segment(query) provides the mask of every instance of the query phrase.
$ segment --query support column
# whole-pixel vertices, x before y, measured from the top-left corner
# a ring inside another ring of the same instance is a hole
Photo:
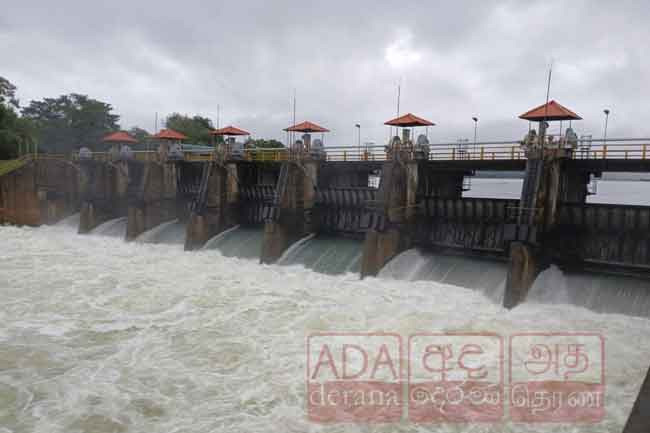
[[[233,163],[222,165],[214,163],[210,163],[205,165],[200,190],[197,198],[193,203],[186,231],[185,250],[193,250],[201,248],[209,239],[238,223],[236,210],[238,199],[237,165]]]
[[[539,253],[532,245],[521,242],[513,242],[510,246],[510,264],[507,277],[503,303],[504,307],[509,309],[513,308],[525,300],[529,291],[538,275],[540,271],[540,262]]]
[[[132,240],[148,230],[162,223],[181,216],[182,209],[178,209],[184,204],[177,201],[177,164],[170,163],[146,162],[137,170],[141,172],[132,176],[129,186],[129,202],[127,216],[127,229],[126,240]]]
[[[311,214],[315,201],[315,184],[317,186],[318,162],[313,160],[304,160],[306,161],[284,163],[276,188],[276,195],[274,207],[275,215],[265,223],[264,236],[260,263],[273,263],[278,260],[290,245],[313,231]]]
[[[542,152],[538,149],[533,149],[527,152],[527,162],[516,225],[511,229],[510,264],[504,298],[504,307],[513,308],[524,301],[537,276],[548,264],[547,258],[562,254],[557,251],[558,246],[553,244],[551,235],[557,224],[559,204],[564,201],[580,200],[584,201],[586,197],[586,182],[590,176],[570,170],[570,156],[565,149],[546,149]]]
[[[367,231],[364,243],[361,270],[361,276],[376,276],[384,265],[395,256],[410,247],[412,242],[412,225],[415,213],[416,195],[418,180],[418,167],[417,162],[396,160],[385,163],[382,170],[382,178],[377,197],[377,208],[375,212],[379,220],[383,222]]]
[[[118,166],[112,164],[90,160],[85,160],[80,163],[80,184],[81,202],[79,234],[87,233],[102,223],[123,213],[124,207],[120,205],[118,190],[118,179],[121,175]]]
[[[650,370],[648,370],[645,380],[640,390],[632,410],[630,414],[625,427],[622,433],[647,433],[650,426]]]

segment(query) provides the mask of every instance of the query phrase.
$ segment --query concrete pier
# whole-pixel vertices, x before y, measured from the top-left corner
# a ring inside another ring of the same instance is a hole
[[[318,162],[310,159],[305,159],[301,161],[289,161],[282,164],[276,187],[272,211],[264,226],[264,234],[262,250],[260,259],[261,263],[274,263],[292,243],[312,232],[314,228],[311,214],[314,206],[317,181],[318,177]]]
[[[235,163],[226,164],[214,162],[204,164],[200,188],[197,196],[192,202],[186,231],[185,250],[193,250],[201,248],[210,238],[239,223],[238,207],[239,199],[239,190],[237,166]]]
[[[574,259],[570,256],[570,237],[558,236],[560,213],[563,203],[585,204],[587,195],[587,186],[590,176],[589,171],[583,171],[571,164],[571,150],[563,149],[540,149],[534,148],[528,150],[525,176],[515,224],[509,224],[507,241],[512,241],[510,248],[510,265],[504,298],[504,306],[512,308],[524,301],[531,286],[540,272],[546,268],[553,258],[565,263]]]
[[[416,201],[416,192],[418,184],[418,166],[417,162],[405,158],[385,163],[382,168],[382,176],[376,202],[373,207],[375,213],[378,217],[374,226],[367,231],[364,242],[361,272],[362,277],[369,276],[376,276],[384,265],[393,257],[411,247]]]
[[[160,224],[183,216],[183,203],[177,202],[177,183],[178,169],[177,164],[173,163],[147,162],[143,163],[135,163],[129,182],[126,240],[131,240],[148,230]]]
[[[101,162],[90,160],[81,160],[80,165],[80,179],[81,203],[79,233],[87,233],[107,220],[127,215],[127,192],[129,180],[129,163],[125,161],[115,162]]]
[[[642,385],[626,424],[623,433],[647,433],[650,428],[650,370],[649,370]]]

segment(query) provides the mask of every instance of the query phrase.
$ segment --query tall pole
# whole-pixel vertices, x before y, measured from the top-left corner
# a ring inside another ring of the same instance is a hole
[[[606,145],[607,139],[608,118],[610,111],[609,109],[604,109],[603,111],[605,115],[604,137],[603,144]]]
[[[355,126],[358,130],[358,154],[361,155],[361,134],[360,129],[361,131],[361,126],[358,122]]]
[[[548,116],[548,106],[550,95],[550,90],[552,74],[552,69],[553,63],[551,62],[548,75],[547,86],[546,99],[545,108],[544,119],[542,123],[540,123],[540,132],[539,136],[540,142],[540,157],[544,156],[543,150],[545,141],[546,127]]]
[[[399,81],[398,80],[397,97],[397,102],[396,113],[396,117],[399,117],[400,109],[401,88],[401,77]],[[391,130],[392,132],[392,128],[391,126]]]
[[[293,108],[292,125],[295,126],[296,124],[296,90],[294,87],[293,98]],[[295,141],[295,136],[293,131],[291,135],[291,137],[292,145]]]
[[[478,117],[475,116],[471,118],[474,122],[474,141],[473,145],[474,149],[474,153],[476,153],[477,143],[477,127]]]

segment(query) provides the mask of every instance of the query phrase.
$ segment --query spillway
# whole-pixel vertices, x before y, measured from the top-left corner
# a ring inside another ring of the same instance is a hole
[[[237,226],[214,237],[207,242],[203,249],[206,250],[218,250],[223,256],[230,257],[234,257],[250,259],[259,259],[261,252],[264,232],[261,227],[243,227]]]
[[[79,227],[80,218],[80,214],[81,213],[77,212],[63,219],[56,224],[57,226],[64,227],[75,228],[75,229]]]
[[[341,238],[324,237],[309,237],[293,247],[279,260],[278,264],[283,265],[299,265],[311,270],[322,273],[334,275],[348,273],[359,273],[361,268],[362,242],[358,240]]]
[[[159,244],[157,243],[168,244],[183,244],[185,240],[186,223],[177,220],[173,220],[161,224],[143,233],[136,238],[136,242]]]
[[[650,283],[643,280],[625,277],[579,273],[567,273],[552,265],[538,276],[525,301],[557,305],[568,304],[584,307],[596,312],[620,314],[635,316],[650,317]]]
[[[120,217],[108,221],[100,225],[91,231],[90,234],[95,235],[103,236],[120,237],[124,237],[126,234],[127,221],[127,217]]]
[[[458,286],[481,292],[496,303],[502,303],[507,274],[507,264],[496,261],[457,256],[449,256],[424,252],[418,249],[410,249],[400,254],[386,264],[379,274],[379,278],[384,278],[408,281],[430,281]]]

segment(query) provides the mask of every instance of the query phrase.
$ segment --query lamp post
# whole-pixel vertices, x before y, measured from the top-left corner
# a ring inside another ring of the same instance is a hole
[[[604,145],[606,144],[607,136],[608,119],[610,112],[610,110],[608,109],[604,109],[603,111],[605,115],[604,137],[603,143]]]
[[[361,131],[360,133],[361,126],[358,122],[355,126],[358,130],[358,149],[359,157],[361,154]]]
[[[476,152],[477,140],[477,129],[478,117],[475,116],[471,118],[474,122],[474,152]]]

